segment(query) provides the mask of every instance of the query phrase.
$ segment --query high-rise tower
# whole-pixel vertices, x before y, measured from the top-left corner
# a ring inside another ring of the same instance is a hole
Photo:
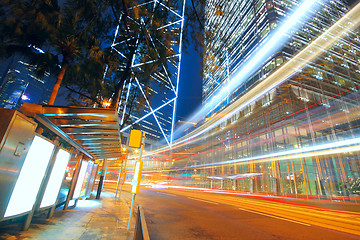
[[[310,0],[296,1],[261,0],[249,1],[227,1],[209,0],[206,7],[207,19],[205,28],[206,40],[203,92],[204,112],[207,116],[201,125],[187,136],[177,140],[170,153],[166,152],[151,156],[151,161],[164,161],[177,184],[184,184],[249,192],[321,198],[356,200],[356,194],[360,194],[360,166],[359,161],[360,137],[360,93],[360,42],[359,33],[355,30],[360,24],[360,4],[350,10],[344,1],[314,1]]]
[[[210,115],[214,114],[245,93],[274,70],[286,62],[345,14],[349,10],[344,1],[322,1],[315,3],[306,3],[310,1],[299,1],[295,0],[289,1],[266,0],[244,1],[223,1],[211,0],[207,2],[207,14],[206,29],[208,37],[206,41],[204,72],[205,77],[203,85],[203,103],[207,105],[220,90],[235,78],[239,78],[236,88],[229,89],[227,97],[216,103],[217,108],[212,108]],[[356,81],[359,77],[358,64],[356,52],[359,47],[358,35],[352,35],[351,39],[344,40],[332,49],[320,60],[329,65],[334,65],[331,71],[325,70],[323,66],[316,63],[310,64],[312,74],[307,73],[305,77],[310,82],[325,78],[334,78],[333,82],[340,87],[344,81]],[[290,23],[284,21],[294,14],[293,22],[295,22],[294,28],[289,28],[287,32],[283,33],[285,36],[272,44],[266,45],[269,49],[262,48],[266,43],[277,37],[279,28],[286,28]],[[302,16],[301,10],[307,6],[311,10]],[[297,78],[303,78],[300,74]]]
[[[30,64],[25,59],[18,56],[19,55],[15,55],[3,62],[5,67],[0,74],[1,74],[0,83],[0,107],[12,109],[19,109],[23,102],[29,102],[37,104],[47,104],[51,93],[51,90],[54,84],[54,80],[48,73],[42,78],[37,77],[34,71],[34,67]]]
[[[122,62],[119,67],[120,72],[131,72],[126,79],[122,87],[123,91],[119,103],[119,111],[122,126],[127,119],[132,123],[121,130],[125,132],[135,124],[138,124],[145,133],[147,142],[153,145],[162,143],[170,144],[172,140],[172,133],[174,126],[176,101],[177,101],[181,56],[182,40],[182,31],[184,20],[184,1],[174,1],[172,0],[160,1],[155,0],[147,1],[140,0],[132,3],[127,12],[121,12],[119,22],[112,46],[113,51],[117,52]],[[145,105],[145,108],[140,111],[136,112],[136,106]],[[145,78],[150,79],[150,84],[144,84],[141,78]]]

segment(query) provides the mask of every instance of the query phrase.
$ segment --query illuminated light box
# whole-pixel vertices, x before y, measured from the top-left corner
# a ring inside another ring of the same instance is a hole
[[[83,161],[81,165],[81,167],[80,171],[76,185],[73,196],[73,199],[76,199],[80,197],[80,194],[83,182],[85,178],[85,174],[87,169],[88,163],[87,161]]]
[[[64,176],[67,165],[70,158],[70,153],[69,153],[64,150],[60,149],[57,154],[55,162],[44,194],[42,201],[41,200],[40,208],[51,206],[55,204],[57,199],[57,198]]]
[[[143,165],[143,161],[139,160],[140,161],[136,161],[135,166],[135,171],[133,177],[131,192],[131,193],[136,194],[140,193],[139,192],[141,177]]]
[[[15,186],[11,196],[10,200],[6,209],[4,217],[8,217],[13,216],[31,211],[35,202],[39,189],[52,154],[54,148],[54,144],[36,135],[31,146],[28,153],[26,157]]]

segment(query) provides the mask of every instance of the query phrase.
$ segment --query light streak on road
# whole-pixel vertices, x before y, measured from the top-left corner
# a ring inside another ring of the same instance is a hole
[[[208,203],[218,205],[219,203],[209,201],[197,198],[189,197],[187,198],[194,200]]]
[[[154,190],[164,193],[164,192],[186,197],[194,200],[201,201],[201,200],[212,203],[224,204],[234,206],[239,210],[261,215],[311,227],[316,226],[334,230],[355,235],[356,236],[360,236],[360,213],[333,209],[325,207],[314,206],[310,203],[304,202],[301,203],[282,200],[267,196],[242,194],[243,197],[223,195],[226,191],[214,191],[210,193],[199,191],[204,191],[207,189],[168,185],[170,189],[171,187],[177,190]],[[328,201],[319,201],[325,204]],[[235,195],[234,192],[228,194]]]
[[[248,78],[264,61],[281,48],[283,44],[288,40],[291,31],[296,31],[301,25],[303,19],[309,16],[311,11],[315,11],[321,5],[321,1],[305,0],[301,4],[277,29],[267,40],[260,44],[256,51],[245,62],[238,71],[236,71],[230,79],[229,83],[219,89],[209,102],[198,111],[187,121],[190,122],[197,122],[223,102],[224,98],[231,92],[235,91],[239,86],[245,82]],[[182,132],[185,128],[181,127],[174,133]]]
[[[166,189],[172,190],[171,189],[182,191],[184,190],[187,191],[195,191],[199,192],[220,194],[224,195],[237,196],[259,199],[276,202],[286,203],[298,206],[304,206],[310,207],[309,205],[306,205],[305,201],[312,200],[318,200],[326,204],[332,201],[327,199],[323,199],[319,200],[319,198],[315,196],[309,196],[305,198],[300,197],[279,195],[266,193],[253,193],[236,191],[223,189],[218,189],[203,187],[194,187],[182,185],[176,185],[172,184],[164,183],[161,188],[158,188],[156,184],[150,182],[143,185],[156,190],[161,189],[161,190]],[[354,214],[360,217],[360,213],[357,213],[345,211],[331,209],[327,209],[327,211],[338,212],[336,213]],[[161,193],[167,195],[178,196],[175,194],[179,192],[174,192],[174,194],[164,193],[166,192],[161,191]],[[323,208],[315,206],[311,206],[310,208],[316,209],[323,210]],[[304,203],[291,202],[295,200],[304,201]],[[342,198],[338,200],[344,200],[343,196]],[[127,184],[131,184],[128,181]]]
[[[353,121],[358,119],[358,112],[360,112],[360,106],[355,106],[347,110],[346,117],[344,111],[337,111],[331,115],[333,125],[340,125],[344,123],[344,121]],[[197,152],[195,151],[180,153],[172,153],[172,158],[169,160],[169,155],[163,154],[159,156],[153,157],[152,160],[161,161],[176,161],[182,159],[198,155],[212,152],[217,151],[226,147],[225,145],[220,147],[212,148],[210,150]],[[265,133],[271,131],[278,129],[286,125],[293,124],[300,125],[306,125],[306,123],[301,123],[301,120],[307,116],[305,115],[298,115],[296,119],[290,119],[279,124],[274,124],[269,128],[257,133],[241,139],[228,145],[232,146]],[[282,120],[289,118],[295,114],[298,114],[305,111],[310,109],[318,105],[326,103],[326,102],[352,90],[360,87],[360,85],[356,86],[321,101],[298,111],[292,114],[285,116]],[[320,118],[313,122],[313,129],[317,131],[328,127],[324,122],[324,118]],[[327,145],[322,146],[324,147],[329,146],[333,147],[346,146],[349,142],[349,144],[358,142],[358,140],[348,140],[343,143],[330,143]],[[315,147],[303,149],[302,152],[310,151]],[[227,141],[237,137],[233,136],[225,140]],[[181,155],[183,156],[174,157],[174,155]],[[216,145],[216,142],[212,143]],[[348,95],[348,97],[352,95]]]
[[[355,138],[342,141],[335,142],[297,149],[286,151],[252,157],[246,158],[242,158],[231,160],[222,161],[210,163],[193,165],[184,167],[184,169],[189,169],[206,168],[221,165],[225,165],[242,164],[250,162],[248,161],[253,161],[257,163],[263,162],[278,161],[309,157],[330,155],[342,153],[349,153],[353,152],[360,151],[360,138]],[[197,153],[202,154],[209,152],[209,151]],[[161,171],[166,171],[165,169]],[[212,151],[217,149],[213,149]]]
[[[267,93],[287,80],[291,76],[299,71],[309,63],[313,61],[327,50],[329,50],[338,39],[348,32],[357,28],[360,24],[360,4],[357,4],[343,17],[309,45],[290,60],[277,70],[249,91],[227,108],[225,109],[216,116],[199,127],[189,134],[184,137],[179,139],[173,143],[172,148],[165,147],[147,154],[155,155],[153,154],[162,153],[183,145],[184,144],[192,144],[198,141],[202,140],[201,135],[209,131],[230,118],[235,114]]]
[[[265,216],[278,219],[291,222],[307,226],[312,226],[309,224],[304,223],[297,221],[295,221],[290,219],[279,217],[272,215],[267,214],[255,211],[249,210],[250,209],[239,208],[240,210],[249,212]]]

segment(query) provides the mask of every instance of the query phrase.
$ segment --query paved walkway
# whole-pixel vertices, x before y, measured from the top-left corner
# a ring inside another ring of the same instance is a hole
[[[34,217],[30,227],[28,231],[21,231],[21,224],[17,223],[4,225],[0,226],[0,239],[13,240],[21,239],[58,240],[65,240],[79,239],[83,240],[108,239],[112,239],[129,240],[133,238],[135,223],[135,209],[131,222],[131,227],[129,231],[127,230],[128,218],[130,209],[131,199],[130,193],[123,192],[120,200],[115,200],[114,195],[103,191],[101,195],[101,200],[79,200],[76,208],[63,211],[61,207],[57,208],[52,219],[46,219],[46,215],[42,214]]]

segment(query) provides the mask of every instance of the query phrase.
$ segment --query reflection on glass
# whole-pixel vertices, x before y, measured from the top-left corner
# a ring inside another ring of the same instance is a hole
[[[349,10],[340,0],[330,3],[324,3],[316,16],[308,18],[300,29],[292,34],[291,38],[278,53],[259,65],[253,76],[247,77],[245,83],[236,90],[228,93],[228,97],[221,100],[218,107],[208,114],[207,118],[200,122],[194,131],[174,142],[171,148],[163,148],[149,154],[144,160],[144,165],[149,169],[145,179],[155,184],[168,183],[198,187],[261,194],[284,196],[357,202],[360,194],[360,78],[359,57],[360,35],[356,29],[360,24],[360,4]],[[241,58],[251,59],[254,55],[245,51],[261,47],[261,42],[250,41],[239,43],[240,35],[232,40],[233,45],[228,45],[224,54],[223,44],[210,43],[207,47],[213,54],[205,63],[205,75],[209,76],[204,83],[203,94],[209,101],[215,96],[212,87],[218,87],[217,82],[225,83],[234,78],[231,74],[241,67]],[[224,41],[223,34],[237,34],[239,29],[234,28],[232,33],[227,31],[229,25],[223,23],[232,18],[225,14],[226,18],[208,16],[210,21],[221,21],[222,28],[217,28],[215,40]],[[275,1],[278,5],[275,11],[283,8],[286,15],[289,4],[282,1]],[[259,39],[250,29],[239,34]],[[252,14],[248,19],[254,22],[251,26],[257,26],[259,18]],[[236,7],[246,6],[234,1],[229,1]],[[255,14],[266,14],[271,12],[259,11]],[[318,18],[325,13],[330,18]],[[220,65],[222,60],[226,64]]]

